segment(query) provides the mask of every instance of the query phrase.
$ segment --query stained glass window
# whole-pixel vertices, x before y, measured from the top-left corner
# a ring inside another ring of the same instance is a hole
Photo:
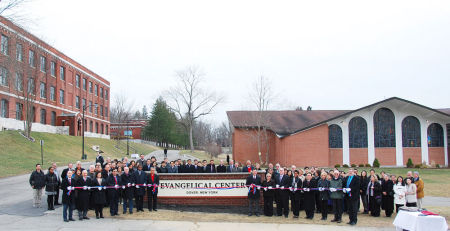
[[[342,148],[342,130],[339,125],[334,124],[329,126],[329,148]]]
[[[441,125],[436,123],[431,123],[433,124],[429,125],[427,133],[428,135],[428,146],[431,147],[444,147],[444,136],[443,129]]]
[[[402,122],[402,146],[405,147],[421,147],[421,140],[420,123],[418,119],[416,117],[412,116],[407,116]]]
[[[367,146],[367,124],[365,120],[361,117],[355,117],[350,120],[349,125],[349,144],[350,148],[366,148]]]
[[[395,118],[393,113],[390,109],[384,108],[380,108],[375,112],[374,119],[374,135],[375,147],[396,147],[395,141],[396,143],[395,136]]]

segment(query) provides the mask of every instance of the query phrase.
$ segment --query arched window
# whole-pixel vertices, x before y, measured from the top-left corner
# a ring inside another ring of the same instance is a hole
[[[109,126],[107,125],[106,124],[105,134],[108,135],[109,135],[109,128],[108,130]]]
[[[416,117],[412,116],[407,116],[409,117],[404,118],[402,122],[402,146],[405,147],[420,147],[421,145],[421,140],[420,123],[418,119]]]
[[[395,118],[393,113],[390,109],[384,108],[380,108],[375,112],[374,119],[374,135],[375,147],[396,147],[395,132]]]
[[[46,124],[46,111],[45,109],[41,109],[40,114],[40,123],[42,124]]]
[[[329,126],[329,148],[342,148],[342,130],[339,125],[334,124]]]
[[[349,125],[349,144],[350,148],[366,148],[368,144],[367,143],[367,124],[365,120],[361,117],[355,117],[350,120]]]
[[[428,135],[428,146],[431,147],[444,147],[444,136],[443,129],[441,125],[436,123],[431,123],[433,124],[429,125],[427,133]]]
[[[53,111],[51,113],[51,124],[52,126],[56,126],[56,113],[57,112]]]

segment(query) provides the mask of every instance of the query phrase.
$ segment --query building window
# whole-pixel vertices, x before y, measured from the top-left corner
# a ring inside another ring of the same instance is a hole
[[[79,110],[80,106],[80,100],[79,96],[76,96],[76,108],[78,108]]]
[[[8,86],[8,70],[4,67],[0,67],[0,85],[7,86]]]
[[[92,132],[93,132],[93,123],[94,122],[90,121],[89,131]]]
[[[86,108],[86,99],[82,99],[82,105],[84,111]]]
[[[402,120],[402,146],[405,147],[421,147],[421,138],[420,123],[418,119],[413,116],[409,116]]]
[[[93,101],[89,101],[89,107],[88,105],[89,109],[89,112],[92,113],[93,112],[92,105],[93,107],[92,102]]]
[[[103,133],[104,135],[104,126],[105,125],[101,124],[101,131],[100,129],[102,135]]]
[[[349,125],[349,147],[352,148],[367,148],[367,142],[368,144],[367,137],[367,124],[365,120],[361,117],[355,117],[350,120]]]
[[[105,107],[104,112],[104,116],[107,117],[108,117],[108,109],[109,108]]]
[[[15,86],[15,90],[17,91],[21,91],[19,92],[23,91],[23,75],[19,73],[16,72],[16,76],[14,86]]]
[[[2,108],[0,108],[1,110],[0,117],[7,118],[8,118],[8,101],[4,99],[3,98],[0,102],[0,106]]]
[[[20,103],[16,103],[16,119],[18,120],[22,120],[22,113],[23,105]]]
[[[46,71],[46,58],[43,56],[41,56],[40,59],[40,70],[45,73]]]
[[[80,85],[80,75],[76,74],[76,78],[75,79],[76,83],[76,87],[78,87],[79,89]]]
[[[44,82],[41,82],[40,85],[40,98],[46,98],[46,87]]]
[[[86,90],[87,84],[86,86],[86,81],[87,81],[84,77],[83,79],[83,89]]]
[[[374,117],[374,133],[375,147],[396,147],[395,130],[395,118],[393,113],[390,109],[384,108],[380,108],[375,112]]]
[[[60,99],[59,97],[60,101],[60,104],[64,104],[64,90],[60,89],[59,95],[60,93]]]
[[[52,126],[56,126],[56,113],[57,112],[53,111],[51,113],[51,124]]]
[[[60,79],[64,81],[65,79],[65,68],[62,66],[60,66]]]
[[[95,112],[94,110],[95,115],[98,115],[98,104],[95,104]]]
[[[434,123],[433,123],[428,127],[427,131],[428,139],[428,147],[444,147],[444,135],[443,128],[440,124]]]
[[[108,100],[108,90],[105,89],[105,99]]]
[[[95,85],[94,92],[95,90],[95,96],[98,96],[98,85]]]
[[[9,38],[7,36],[3,35],[1,35],[1,53],[5,55],[8,55],[9,51],[8,53],[9,49],[8,51],[9,45]]]
[[[16,60],[22,62],[23,60],[23,48],[22,44],[16,44]]]
[[[106,125],[105,132],[106,135],[108,135],[109,131],[108,127],[110,126]]]
[[[96,121],[95,126],[95,133],[98,133],[98,123]]]
[[[34,78],[30,77],[28,80],[27,89],[27,93],[33,95],[35,95],[35,82]]]
[[[93,93],[92,82],[89,82],[89,92],[92,93]]]
[[[35,113],[36,109],[33,105],[31,113],[32,121],[32,122],[36,122],[36,114]]]
[[[101,86],[100,91],[100,97],[103,98],[103,88]]]
[[[56,77],[56,63],[53,61],[51,61],[51,75],[55,77]]]
[[[56,95],[55,89],[54,85],[53,87],[52,85],[50,88],[50,100],[55,101],[56,101],[56,96],[55,93]]]
[[[339,125],[334,124],[329,126],[329,148],[342,148],[343,144],[342,135],[342,130]]]
[[[104,116],[103,109],[103,105],[101,105],[100,108],[100,115],[103,116]]]
[[[35,67],[35,52],[33,50],[29,50],[29,64],[31,67]]]
[[[40,123],[42,124],[46,124],[46,111],[45,109],[41,109],[40,118]]]

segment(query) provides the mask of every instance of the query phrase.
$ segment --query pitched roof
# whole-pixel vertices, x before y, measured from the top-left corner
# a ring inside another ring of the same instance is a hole
[[[349,112],[349,110],[323,110],[301,111],[294,111],[263,111],[261,116],[263,119],[259,121],[265,121],[270,130],[281,136],[287,135],[319,123]],[[230,121],[233,126],[242,128],[257,127],[259,111],[228,111],[227,114]]]
[[[389,101],[394,101],[404,103],[411,104],[424,109],[433,111],[444,116],[450,117],[450,108],[442,109],[434,109],[397,97],[392,97],[387,99],[386,99],[364,107],[359,108],[355,110],[323,110],[301,111],[292,110],[288,111],[264,111],[262,114],[262,121],[267,121],[266,126],[278,135],[282,137],[308,129],[339,117],[343,116]],[[228,111],[227,115],[232,126],[236,128],[254,128],[259,124],[257,119],[259,114],[258,111]]]

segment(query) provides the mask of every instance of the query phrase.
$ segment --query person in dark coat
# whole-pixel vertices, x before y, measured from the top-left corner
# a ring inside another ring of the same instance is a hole
[[[345,199],[347,203],[347,212],[349,215],[350,222],[349,220],[348,224],[352,225],[356,225],[357,221],[358,205],[360,198],[360,184],[359,177],[355,176],[352,168],[350,168],[348,172],[349,175],[345,178],[344,183],[344,188],[346,188],[344,192],[345,194]]]
[[[151,160],[149,158],[143,166],[143,171],[150,171],[150,170],[152,166]]]
[[[277,208],[277,214],[278,216],[282,216],[282,211],[284,215],[287,219],[289,212],[289,188],[291,183],[289,180],[288,176],[284,174],[284,169],[280,169],[280,170],[279,174],[277,178],[275,178],[276,188],[280,187],[282,189],[277,189],[275,193],[275,196]]]
[[[115,188],[111,188],[107,189],[107,192],[109,200],[110,212],[111,216],[115,216],[118,215],[118,211],[119,195],[120,192],[119,187],[121,184],[121,179],[119,175],[117,169],[112,169],[112,174],[108,176],[107,182],[107,186],[112,186]]]
[[[127,210],[127,206],[130,214],[133,214],[133,201],[135,185],[135,179],[134,175],[129,172],[129,168],[125,166],[124,171],[124,172],[121,176],[121,185],[126,187],[123,190],[123,214],[126,214]]]
[[[161,166],[158,170],[160,171],[157,173],[168,173],[168,170],[166,162],[162,162],[161,165]]]
[[[329,196],[330,190],[329,192],[330,185],[330,181],[327,180],[327,173],[325,172],[321,172],[320,178],[317,183],[317,187],[319,190],[318,194],[317,192],[320,202],[320,206],[321,206],[320,210],[322,215],[322,219],[320,220],[327,220],[328,208],[328,201],[330,197]]]
[[[294,201],[293,205],[294,204],[293,210],[294,218],[298,218],[299,216],[300,209],[301,203],[301,198],[302,194],[301,189],[303,184],[302,180],[299,176],[299,171],[297,170],[294,171],[294,176],[292,186],[293,190],[292,192]]]
[[[147,176],[145,172],[143,170],[142,172],[142,167],[140,164],[138,167],[138,170],[133,173],[135,180],[135,185],[136,183],[135,190],[135,199],[137,212],[142,211],[143,213],[143,197],[145,196],[146,190],[144,184],[146,184],[147,180]]]
[[[159,177],[156,173],[156,169],[154,168],[152,168],[149,175],[147,179],[147,184],[150,185],[154,185],[150,187],[149,186],[147,192],[148,206],[148,210],[151,211],[157,211],[157,198],[159,182]]]
[[[168,149],[166,147],[164,150],[164,158],[167,158]]]
[[[33,191],[33,207],[41,207],[42,189],[44,188],[45,184],[45,176],[42,170],[41,171],[41,166],[40,164],[36,164],[36,170],[31,173],[29,180],[30,186],[32,187]]]
[[[364,214],[368,214],[368,198],[366,193],[367,191],[367,187],[369,183],[370,180],[368,176],[367,177],[367,173],[364,169],[361,173],[360,180],[360,193],[361,199],[363,206],[364,210]]]
[[[307,219],[313,219],[314,215],[315,205],[315,195],[317,191],[310,189],[318,187],[317,186],[317,182],[312,179],[312,175],[311,173],[307,173],[305,179],[303,183],[304,197],[304,207]]]
[[[384,182],[381,186],[382,197],[382,201],[383,207],[385,211],[385,215],[390,218],[392,214],[394,209],[394,196],[393,185],[394,185],[388,174],[385,174],[384,177]]]
[[[266,181],[265,179],[262,183],[262,187],[264,187],[263,195],[264,203],[264,215],[267,216],[273,216],[273,204],[275,193],[275,189],[274,191],[275,186],[275,182],[272,178],[272,174],[268,173],[266,175]]]
[[[49,210],[54,210],[54,203],[55,197],[57,193],[56,192],[58,189],[58,185],[59,185],[56,174],[54,174],[54,170],[53,167],[49,167],[48,170],[48,172],[45,176],[45,192],[47,196],[48,211]]]
[[[101,165],[102,167],[104,163],[104,159],[102,155],[100,155],[104,152],[103,151],[99,151],[97,157],[96,156],[96,161],[94,162],[102,164]]]
[[[226,167],[223,162],[223,160],[220,160],[220,164],[217,166],[217,173],[225,173],[226,171]]]
[[[68,167],[63,170],[61,174],[61,179],[62,179],[66,178],[67,174],[68,171],[72,171],[72,175],[75,173],[73,168],[73,164],[72,163],[68,163]]]
[[[61,186],[60,186],[63,192],[62,196],[63,212],[63,220],[66,222],[71,221],[75,221],[73,218],[73,212],[75,205],[75,196],[74,189],[72,189],[76,184],[76,183],[72,177],[73,173],[70,169],[66,173],[66,177],[62,179]],[[67,213],[68,210],[68,215]]]
[[[367,193],[369,204],[368,208],[369,206],[370,215],[375,217],[379,217],[380,215],[380,203],[377,202],[381,202],[381,186],[378,181],[378,179],[376,175],[371,175],[370,177],[370,181],[367,188]]]
[[[242,172],[246,172],[251,173],[254,167],[251,165],[251,161],[249,160],[247,160],[246,164],[247,165],[242,167]]]
[[[179,167],[175,166],[175,162],[173,161],[171,161],[170,164],[171,165],[167,167],[168,171],[168,173],[178,173],[178,168]],[[201,173],[201,170],[200,171]]]
[[[92,190],[92,198],[93,198],[96,217],[97,219],[101,218],[105,218],[103,216],[103,210],[104,206],[106,203],[106,188],[107,184],[106,180],[102,177],[102,173],[97,171],[96,175],[96,179],[93,180],[92,185],[93,186],[94,186]]]
[[[214,163],[214,160],[210,160],[210,164],[207,165],[205,170],[207,174],[208,173],[216,173],[216,167]]]
[[[249,203],[249,207],[248,216],[252,216],[253,212],[258,218],[260,213],[259,204],[260,194],[261,178],[257,173],[257,169],[253,170],[251,175],[247,177],[246,181],[246,185],[249,189],[248,196]]]
[[[88,188],[92,185],[91,178],[88,177],[88,175],[87,170],[83,170],[82,173],[82,177],[79,178],[76,183],[76,187],[83,187],[79,189],[77,189],[77,197],[76,202],[79,218],[79,220],[87,219],[88,221],[87,213],[89,208],[89,204],[90,192]]]

